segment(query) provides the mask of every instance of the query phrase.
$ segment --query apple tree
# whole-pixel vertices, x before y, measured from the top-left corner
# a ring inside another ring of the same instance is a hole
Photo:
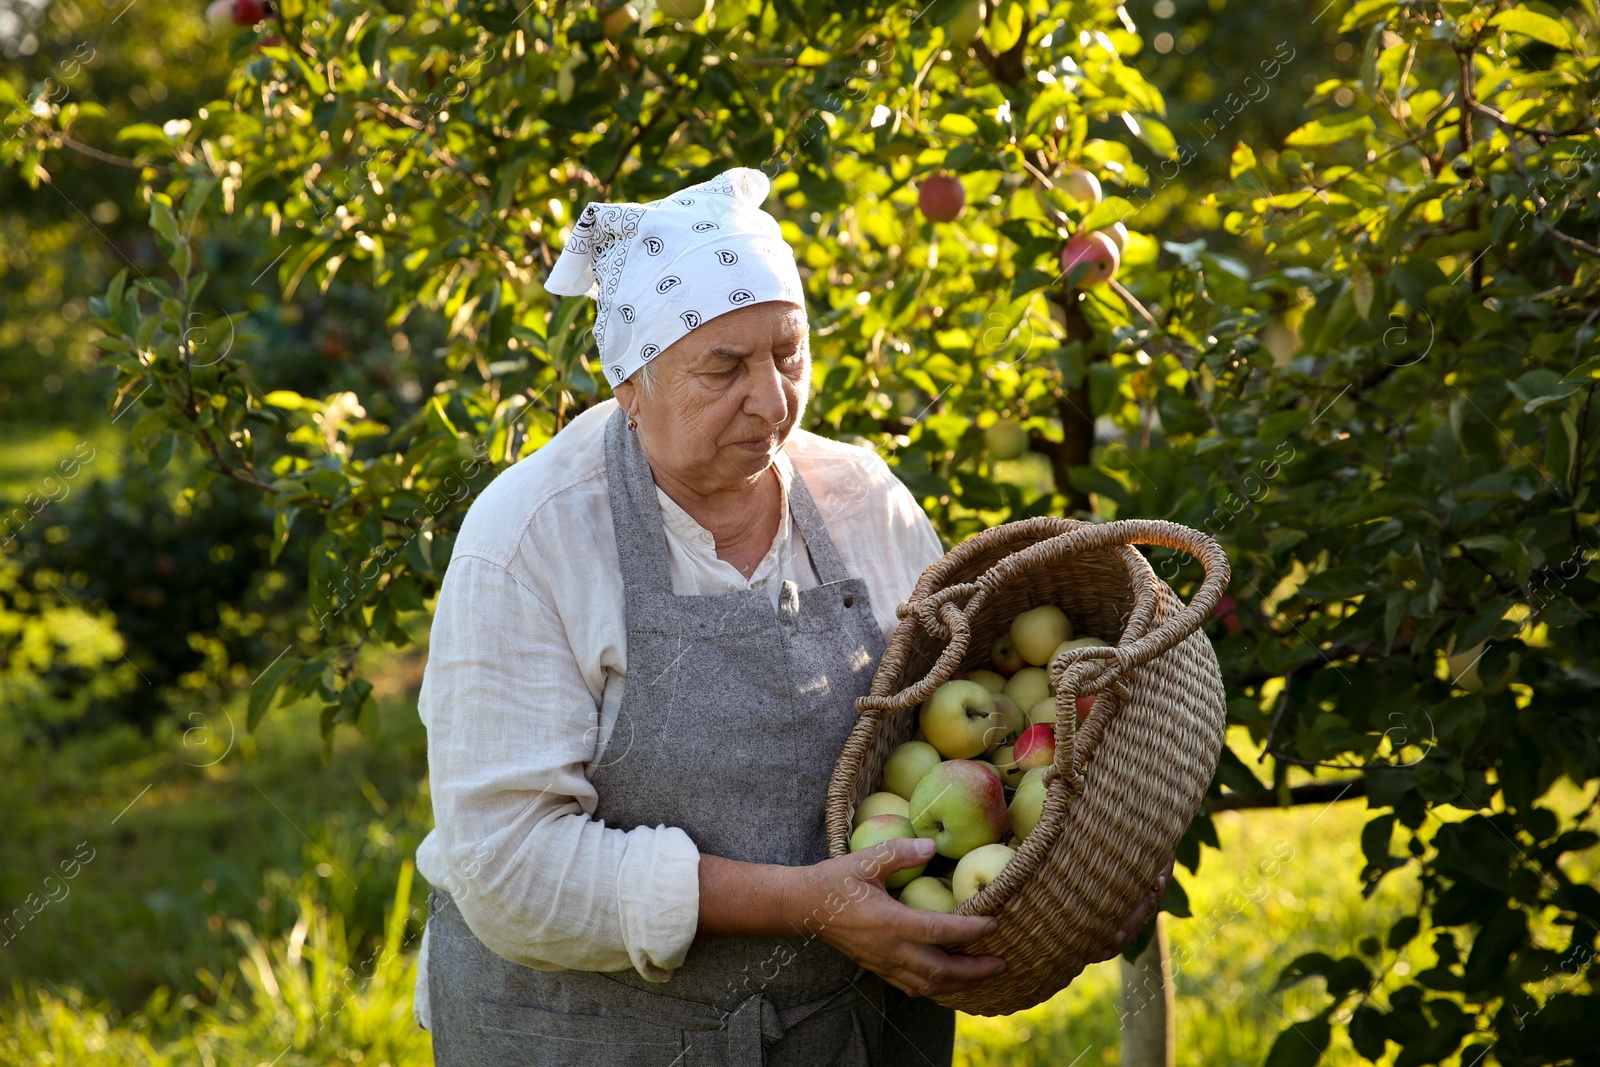
[[[1550,1063],[1584,1054],[1600,896],[1576,871],[1592,858],[1600,756],[1594,580],[1599,217],[1593,8],[1367,0],[1321,8],[1360,57],[1355,71],[1316,84],[1304,123],[1281,139],[1233,146],[1224,186],[1210,197],[1227,243],[1162,241],[1140,211],[1194,177],[1203,160],[1168,127],[1163,96],[1141,72],[1142,30],[1117,3],[941,0],[926,9],[817,0],[610,9],[554,4],[390,7],[360,0],[313,8],[295,0],[231,44],[238,64],[226,94],[181,123],[124,131],[149,169],[145,197],[165,268],[116,277],[94,309],[121,400],[140,398],[135,434],[154,459],[253,489],[271,510],[273,550],[301,549],[308,621],[251,689],[251,722],[288,697],[320,696],[326,731],[373,714],[354,654],[366,642],[401,644],[441,580],[460,518],[483,485],[603,397],[581,300],[553,300],[539,285],[588,200],[646,200],[740,163],[774,176],[773,204],[807,274],[815,360],[810,429],[877,447],[951,543],[995,523],[1041,514],[1169,517],[1217,535],[1235,560],[1230,605],[1214,624],[1236,738],[1213,784],[1210,810],[1364,798],[1371,811],[1351,883],[1370,889],[1402,867],[1420,874],[1413,913],[1348,956],[1302,956],[1283,980],[1321,979],[1324,1008],[1283,1032],[1268,1063],[1315,1063],[1338,1031],[1368,1060]],[[308,291],[335,295],[369,360],[308,379],[288,372],[270,334],[276,308]],[[1129,231],[1105,282],[1090,261],[1062,274],[1063,247],[1121,223]],[[1311,60],[1263,39],[1255,74],[1286,94]],[[1198,579],[1194,562],[1158,551],[1156,567],[1181,593]],[[1179,853],[1190,870],[1216,836],[1202,812]],[[960,179],[927,214],[918,189],[944,176]]]

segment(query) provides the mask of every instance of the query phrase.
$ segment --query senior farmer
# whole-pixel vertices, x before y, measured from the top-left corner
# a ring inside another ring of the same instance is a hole
[[[980,985],[1005,963],[945,951],[982,935],[992,920],[911,910],[882,890],[884,876],[927,859],[931,841],[902,841],[828,860],[823,818],[826,786],[903,600],[943,549],[924,513],[876,454],[801,430],[811,370],[806,312],[795,257],[762,205],[769,183],[759,171],[739,168],[650,204],[589,204],[546,284],[552,293],[595,297],[595,341],[615,398],[588,410],[492,483],[466,515],[438,601],[422,695],[436,827],[418,850],[418,868],[433,886],[416,1006],[441,1067],[482,1064],[693,1065],[949,1064],[955,1015],[924,997]],[[1154,911],[1152,895],[1123,929],[1123,940]]]

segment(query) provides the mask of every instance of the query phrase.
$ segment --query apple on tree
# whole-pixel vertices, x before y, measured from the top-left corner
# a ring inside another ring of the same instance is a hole
[[[957,903],[949,884],[944,879],[927,875],[922,875],[907,883],[900,892],[899,899],[901,903],[913,908],[948,913],[954,910]]]
[[[899,746],[891,752],[885,764],[883,774],[883,790],[909,800],[918,781],[942,759],[938,750],[928,742],[912,740]]]
[[[1099,181],[1093,173],[1081,168],[1074,168],[1061,179],[1061,187],[1078,202],[1087,207],[1098,205],[1102,199],[1102,189]]]
[[[991,647],[991,663],[997,673],[1006,677],[1010,677],[1026,666],[1008,632],[998,638]]]
[[[993,695],[981,684],[967,680],[953,680],[945,683],[927,700],[920,714],[920,728],[937,752],[948,759],[967,759],[982,754],[1000,743],[1005,733],[1005,721]]]
[[[994,881],[1005,866],[1016,854],[1014,849],[1000,843],[993,843],[976,848],[962,857],[958,863],[952,878],[952,892],[957,903],[964,903]]]
[[[936,174],[922,182],[918,190],[918,206],[924,217],[933,222],[951,222],[964,212],[965,200],[964,188],[958,178],[948,175]]]
[[[997,842],[1006,829],[1007,813],[1002,783],[999,774],[968,759],[953,759],[940,763],[919,781],[910,801],[911,824],[917,835],[932,838],[939,854],[956,859],[983,845]]]
[[[1017,615],[1012,621],[1010,635],[1018,652],[1027,663],[1038,667],[1048,663],[1052,654],[1061,643],[1072,637],[1072,626],[1064,612],[1054,605],[1043,605]]]
[[[852,822],[852,829],[858,828],[866,819],[879,815],[894,814],[909,818],[909,804],[907,798],[888,791],[880,791],[868,795],[857,805]]]
[[[1103,284],[1113,278],[1120,264],[1120,253],[1115,243],[1101,231],[1075,235],[1064,246],[1061,257],[1062,271],[1071,285],[1088,288]]]
[[[910,820],[903,816],[886,814],[874,816],[864,821],[851,835],[849,843],[851,853],[867,849],[887,841],[898,839],[913,839],[919,836],[913,829]],[[890,874],[885,878],[884,887],[890,889],[902,887],[922,874],[926,864],[920,864],[914,867],[903,869]]]
[[[1120,263],[1120,258],[1125,255],[1128,238],[1128,231],[1125,225],[1119,221],[1099,231],[1107,236],[1117,247]]]

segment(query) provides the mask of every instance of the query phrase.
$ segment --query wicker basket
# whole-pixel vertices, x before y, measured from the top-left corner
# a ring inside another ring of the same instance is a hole
[[[827,799],[826,822],[831,856],[846,854],[853,806],[878,786],[888,753],[915,733],[918,705],[957,671],[987,666],[990,646],[1017,613],[1051,603],[1067,612],[1076,634],[1101,636],[1114,647],[1070,650],[1050,665],[1057,703],[1055,766],[1046,774],[1047,796],[1040,822],[994,882],[955,910],[959,914],[998,915],[999,930],[960,951],[1005,958],[1007,971],[981,988],[933,998],[943,1005],[978,1015],[1006,1015],[1049,999],[1093,962],[1153,883],[1203,800],[1218,761],[1224,733],[1225,695],[1216,657],[1201,628],[1227,586],[1230,565],[1217,542],[1187,527],[1165,521],[1127,520],[1098,524],[1055,518],[1035,518],[994,527],[963,542],[923,573],[881,662],[869,695],[858,699],[859,719],[835,767]],[[1206,578],[1190,604],[1184,607],[1132,545],[1142,543],[1184,550],[1202,561]],[[1079,694],[1099,694],[1087,719],[1079,726],[1074,699]]]

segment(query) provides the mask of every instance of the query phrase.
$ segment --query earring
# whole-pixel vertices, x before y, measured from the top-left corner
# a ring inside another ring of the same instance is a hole
[[[630,414],[627,423],[628,430],[637,431],[637,424],[636,417]]]

